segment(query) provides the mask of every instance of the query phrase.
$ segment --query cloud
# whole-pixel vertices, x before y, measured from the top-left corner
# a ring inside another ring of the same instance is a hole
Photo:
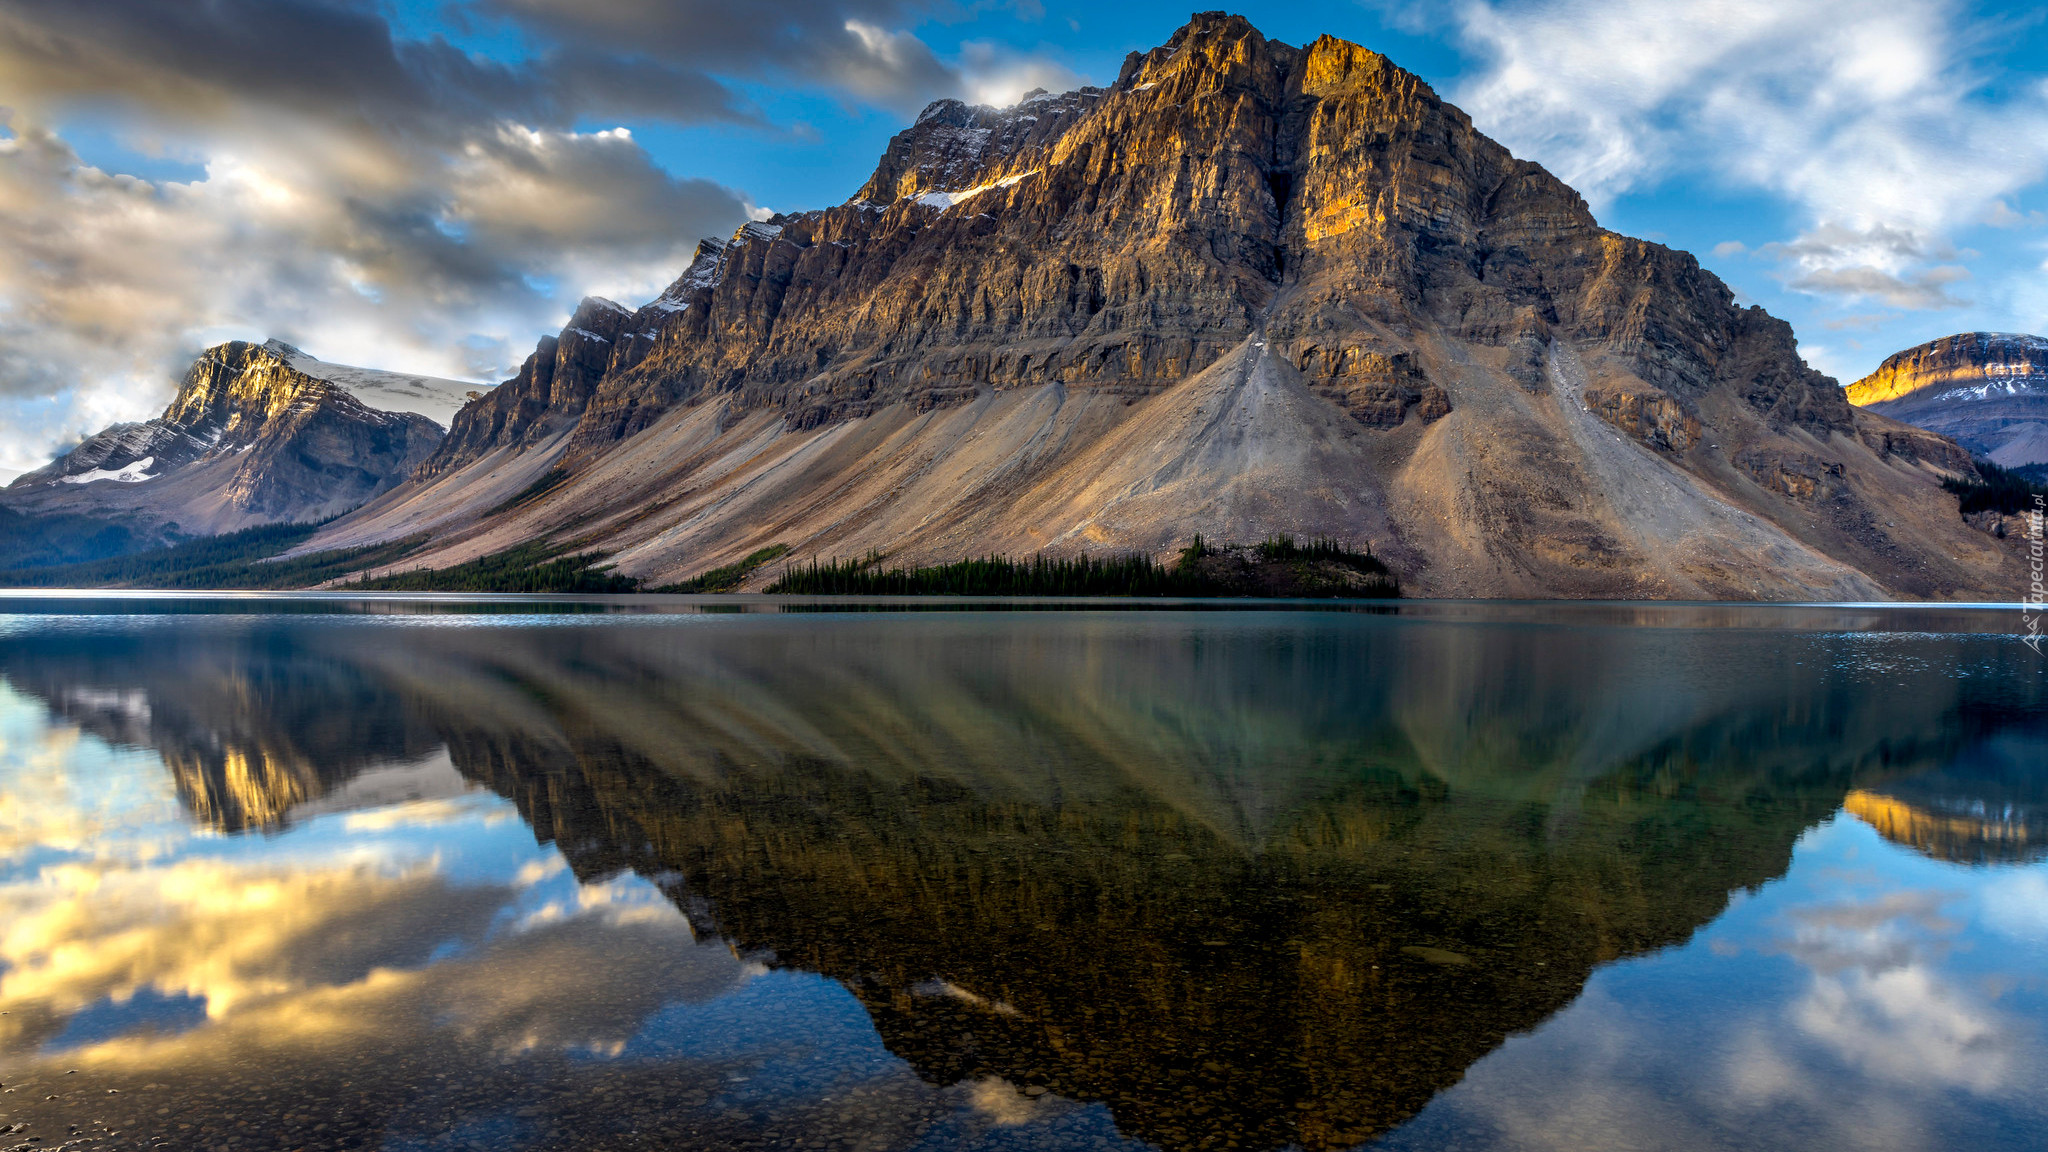
[[[2003,39],[1952,0],[1906,0],[1876,7],[1856,0],[1683,0],[1650,6],[1627,0],[1484,0],[1457,9],[1456,32],[1483,64],[1454,94],[1481,126],[1518,152],[1549,165],[1597,204],[1683,176],[1772,193],[1803,210],[1813,232],[1858,233],[1861,253],[1796,241],[1775,248],[1793,288],[1917,309],[1951,308],[1962,303],[1943,290],[1962,275],[1928,264],[1942,237],[1985,220],[2018,216],[2003,202],[2048,174],[2048,94],[2036,86],[1994,99],[1990,55]],[[1866,256],[1896,240],[1880,260]]]
[[[1085,84],[1085,79],[1063,65],[1042,57],[1023,55],[988,42],[967,42],[961,50],[963,98],[972,103],[1006,106],[1014,103],[1027,91],[1041,88],[1050,92],[1068,91]]]
[[[1903,277],[1869,266],[1818,268],[1789,279],[1786,285],[1796,290],[1822,295],[1836,295],[1851,298],[1875,298],[1894,308],[1920,310],[1968,307],[1972,301],[1955,298],[1947,293],[1946,286],[1969,278],[1969,272],[1960,266],[1946,265],[1915,272]]]
[[[499,380],[588,292],[629,300],[652,295],[681,269],[699,237],[726,233],[757,212],[744,192],[664,171],[623,123],[723,124],[774,132],[740,89],[757,80],[831,91],[846,100],[912,112],[936,96],[972,94],[1072,75],[1023,55],[977,46],[949,65],[905,27],[926,18],[928,5],[887,0],[771,0],[743,6],[699,0],[460,0],[439,10],[445,34],[403,34],[376,0],[13,1],[0,8],[0,418],[0,476],[40,465],[63,444],[116,420],[153,416],[198,348],[223,339],[281,337],[327,359],[479,380]],[[204,174],[191,180],[140,179],[117,170],[126,162],[82,159],[76,141],[102,128],[133,154],[170,156]],[[448,34],[520,46],[488,56],[456,45]]]
[[[24,124],[0,150],[0,318],[0,399],[63,398],[38,426],[18,427],[0,467],[29,468],[60,439],[163,404],[177,372],[199,347],[223,338],[279,336],[330,359],[474,378],[495,378],[586,289],[648,294],[686,262],[695,237],[728,231],[746,216],[744,197],[704,180],[678,180],[657,167],[627,133],[535,129],[500,122],[447,151],[421,150],[396,163],[341,136],[304,129],[296,150],[253,139],[213,149],[202,181],[153,183],[104,171],[82,161],[64,140],[45,128]]]
[[[755,119],[725,84],[687,63],[578,45],[547,47],[527,59],[503,62],[463,52],[443,39],[398,39],[374,4],[353,0],[213,0],[205,4],[162,3],[157,0],[103,0],[87,7],[62,0],[15,0],[0,16],[0,72],[15,106],[39,113],[80,99],[125,105],[129,112],[166,125],[240,120],[252,110],[344,126],[373,136],[400,132],[438,137],[505,117],[561,129],[593,116],[650,115],[677,122]]]
[[[1837,1059],[1874,1079],[1917,1088],[1934,1083],[1987,1096],[2009,1085],[2018,1046],[1997,1014],[1955,984],[1921,966],[1906,966],[1874,974],[1858,973],[1816,978],[1788,1014],[1805,1035],[1831,1050]]]
[[[578,119],[639,113],[672,121],[751,119],[724,84],[666,61],[609,59],[572,45],[507,64],[471,56],[440,40],[398,41],[371,5],[282,0],[74,5],[28,0],[0,11],[0,100],[8,130],[0,145],[0,403],[13,432],[0,452],[0,471],[34,467],[65,441],[119,419],[154,414],[193,352],[219,339],[281,337],[331,359],[493,380],[521,358],[537,332],[556,324],[592,279],[619,294],[651,293],[683,264],[697,236],[726,232],[747,217],[745,196],[706,181],[678,179],[660,169],[626,132],[576,130]],[[54,125],[84,113],[114,120],[127,135],[201,159],[205,177],[187,182],[140,180],[85,163]]]
[[[674,67],[753,75],[814,86],[821,82],[868,103],[912,113],[934,98],[962,93],[961,73],[941,62],[925,43],[902,29],[942,6],[935,3],[906,3],[893,0],[758,0],[742,5],[719,0],[479,0],[478,9],[549,40],[599,54],[615,53],[619,44],[632,44],[636,52]]]
[[[1986,924],[2001,935],[2030,944],[2048,943],[2048,875],[2037,869],[2006,871],[1995,875],[1982,886],[1983,917]]]
[[[402,803],[256,841],[199,832],[177,804],[166,765],[155,753],[114,748],[50,720],[40,704],[0,689],[0,1042],[10,1050],[155,1068],[246,1058],[252,1047],[286,1055],[405,1039],[408,1049],[459,1041],[501,1052],[615,1050],[666,1004],[712,1000],[753,978],[760,971],[723,946],[698,943],[686,919],[658,888],[629,874],[580,884],[555,850],[536,846],[510,803],[482,792]],[[198,1004],[203,1018],[170,1034],[139,1024],[116,1035],[71,1033],[78,1018],[140,998]]]
[[[846,90],[879,104],[908,111],[927,102],[928,95],[958,88],[956,75],[939,62],[927,46],[908,32],[892,32],[860,20],[848,19],[843,26],[856,50],[832,55],[825,64],[829,72]]]
[[[762,0],[743,6],[712,0],[652,4],[644,0],[483,0],[483,8],[495,15],[558,41],[604,52],[623,42],[675,66],[704,68],[723,73],[739,71],[806,85],[823,83],[861,101],[910,115],[939,97],[960,97],[976,103],[1009,104],[1033,86],[1061,92],[1084,82],[1078,74],[1041,54],[1024,53],[982,40],[963,43],[957,64],[944,62],[919,37],[904,29],[930,15],[951,15],[950,5],[889,0]],[[1032,19],[1026,4],[1019,16]]]
[[[2036,209],[2021,214],[2003,199],[1994,201],[1986,211],[1982,222],[1992,227],[2004,229],[2039,227],[2048,223],[2048,214]]]
[[[1897,320],[1899,316],[1895,313],[1871,313],[1844,316],[1826,321],[1823,326],[1832,331],[1875,331]]]
[[[141,868],[56,868],[33,884],[0,888],[0,905],[10,913],[0,952],[9,965],[0,979],[0,1002],[10,1009],[0,1034],[31,1047],[46,1043],[80,1012],[145,993],[203,1003],[207,1026],[168,1037],[144,1032],[109,1039],[71,1057],[149,1063],[254,1042],[272,1048],[355,1044],[372,1037],[407,1036],[423,1044],[441,1030],[500,1051],[615,1049],[666,1003],[712,999],[742,984],[754,971],[724,947],[698,945],[681,915],[662,898],[635,899],[599,888],[563,914],[498,927],[512,894],[498,885],[452,885],[427,866],[396,870],[342,860],[287,867],[200,858]],[[572,975],[601,969],[609,976],[595,985]]]
[[[1798,291],[1853,300],[1876,299],[1895,309],[1924,310],[1965,307],[1971,302],[1948,295],[1947,286],[1970,278],[1969,270],[1957,264],[1929,264],[1971,256],[1936,240],[1902,229],[1879,224],[1860,231],[1824,223],[1789,242],[1766,244],[1757,253],[1783,264],[1787,286]]]

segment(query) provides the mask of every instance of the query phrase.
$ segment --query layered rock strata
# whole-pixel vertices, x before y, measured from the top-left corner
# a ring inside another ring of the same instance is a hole
[[[6,506],[27,513],[67,512],[111,515],[173,534],[220,532],[267,522],[316,520],[337,515],[396,485],[427,459],[444,438],[441,427],[421,414],[371,408],[341,383],[310,374],[292,362],[297,358],[315,369],[364,372],[316,361],[286,344],[258,345],[236,341],[209,348],[194,362],[162,416],[146,422],[114,425],[42,468],[18,477],[0,496]]]
[[[1949,336],[1892,355],[1872,374],[1848,387],[1851,402],[1905,423],[1949,437],[1975,455],[2010,469],[2048,463],[2048,338],[2030,335],[1974,332]]]
[[[1960,522],[1938,479],[1972,471],[1968,457],[1849,404],[1839,385],[1802,363],[1788,325],[1734,299],[1691,255],[1603,230],[1571,188],[1479,133],[1467,116],[1380,54],[1327,36],[1302,49],[1268,40],[1241,18],[1211,12],[1125,64],[1115,83],[992,110],[941,100],[890,143],[873,177],[845,204],[744,226],[728,242],[707,242],[683,278],[643,309],[587,300],[561,336],[544,340],[518,378],[458,415],[447,443],[412,481],[336,528],[319,546],[433,533],[443,563],[542,536],[604,547],[628,573],[666,582],[782,542],[804,554],[946,560],[980,552],[1174,551],[1192,537],[1253,541],[1275,532],[1331,535],[1373,549],[1422,594],[1814,598],[1975,596],[2011,582],[2012,554]],[[1771,461],[1836,479],[1808,490]]]

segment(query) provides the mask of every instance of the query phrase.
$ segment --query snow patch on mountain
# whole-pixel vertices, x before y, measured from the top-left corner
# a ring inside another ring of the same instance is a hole
[[[995,188],[1009,187],[1036,173],[1038,169],[1014,175],[992,182],[956,191],[935,191],[922,194],[915,198],[916,204],[944,211],[968,199]]]
[[[139,483],[157,478],[148,471],[155,464],[154,457],[142,457],[116,470],[96,469],[60,477],[59,482],[67,484],[86,484],[102,480],[110,480],[122,483]]]
[[[488,391],[491,385],[392,371],[363,368],[326,362],[280,340],[272,339],[263,345],[264,350],[287,362],[295,371],[335,384],[348,392],[366,407],[377,411],[418,413],[446,427],[456,411],[467,402],[470,393]]]

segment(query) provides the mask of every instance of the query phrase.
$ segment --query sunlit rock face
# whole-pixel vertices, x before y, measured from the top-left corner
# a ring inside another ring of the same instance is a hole
[[[0,676],[107,740],[162,749],[190,816],[217,828],[332,802],[397,761],[439,754],[466,780],[500,794],[589,883],[632,870],[660,885],[703,938],[772,969],[822,973],[854,992],[886,1044],[927,1080],[1104,1104],[1123,1133],[1171,1149],[1353,1147],[1412,1115],[1487,1052],[1571,1002],[1597,964],[1673,945],[1786,867],[1795,840],[1855,792],[1906,796],[1915,779],[1957,797],[2003,762],[1984,734],[2042,706],[2040,679],[2018,671],[2030,654],[1998,637],[1946,637],[1945,663],[1983,669],[1981,677],[1907,676],[1891,661],[1893,620],[1840,611],[1824,633],[1786,644],[1736,612],[1694,629],[1459,628],[1369,617],[1239,619],[1194,636],[1176,621],[1066,615],[1025,630],[970,617],[705,617],[684,625],[421,628],[252,618],[139,633],[117,644],[89,629],[0,638]],[[308,771],[237,775],[224,766],[261,755]],[[578,974],[558,966],[537,987],[568,998]]]
[[[201,534],[265,523],[323,519],[354,508],[409,475],[442,442],[442,428],[422,414],[369,407],[343,384],[309,372],[354,373],[364,378],[391,376],[324,364],[285,344],[257,345],[236,341],[209,348],[194,362],[161,418],[108,428],[42,469],[22,475],[0,497],[10,507],[23,512],[88,512],[152,525],[168,533]],[[377,402],[405,403],[403,396]]]
[[[1950,336],[1893,354],[1874,373],[1848,387],[1851,402],[1900,421],[1950,437],[1976,455],[2008,469],[2048,463],[2048,339],[2032,335],[1974,332]]]
[[[989,553],[1141,551],[1164,557],[1188,542],[1320,533],[1371,546],[1416,594],[1806,599],[1943,598],[2010,587],[2016,559],[1958,522],[1937,480],[1972,467],[1951,444],[1851,408],[1838,385],[1801,362],[1789,327],[1734,297],[1690,255],[1602,230],[1575,191],[1478,132],[1467,116],[1378,52],[1326,36],[1302,48],[1267,39],[1242,18],[1209,12],[1125,64],[1114,83],[992,109],[941,100],[892,140],[869,181],[842,204],[748,224],[726,240],[705,240],[693,265],[655,301],[637,309],[594,299],[507,384],[455,416],[450,437],[415,479],[323,536],[337,547],[425,533],[436,539],[420,562],[453,563],[524,538],[573,536],[610,550],[622,572],[666,583],[780,542],[806,554],[942,561]],[[1816,462],[1841,481],[1820,500],[1735,463],[1743,453]]]

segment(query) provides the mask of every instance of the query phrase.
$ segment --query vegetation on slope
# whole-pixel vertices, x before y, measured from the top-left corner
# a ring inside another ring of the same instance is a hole
[[[320,552],[284,560],[270,559],[310,539],[322,524],[271,524],[131,554],[81,563],[15,568],[0,572],[0,587],[265,590],[303,588],[320,584],[361,568],[394,562],[422,545],[422,537],[363,547]]]
[[[12,569],[78,564],[136,552],[150,546],[153,534],[135,526],[93,516],[74,514],[31,515],[0,507],[0,565]]]
[[[1330,540],[1312,540],[1305,545],[1283,535],[1254,546],[1211,547],[1198,536],[1169,569],[1141,554],[1065,559],[1036,556],[1021,562],[997,555],[930,567],[879,569],[879,557],[790,566],[766,592],[824,595],[1123,596],[1232,596],[1392,598],[1399,595],[1398,582],[1370,552],[1353,552]]]
[[[1976,464],[1983,481],[1943,480],[1943,487],[1959,497],[1960,512],[1965,516],[1982,511],[1994,511],[2008,516],[2035,510],[2037,497],[2048,498],[2048,484],[2034,482],[2021,472],[2004,469],[1987,461],[1978,460]]]
[[[923,568],[878,570],[871,560],[837,561],[791,567],[765,591],[776,593],[839,595],[1131,596],[1203,595],[1196,584],[1140,555],[1099,558],[1053,559],[1040,555],[1019,563],[998,555]]]
[[[823,595],[1309,597],[1398,597],[1399,584],[1370,552],[1353,552],[1331,540],[1313,539],[1304,544],[1281,535],[1258,545],[1213,547],[1198,538],[1168,567],[1141,555],[1013,560],[998,555],[927,567],[881,569],[879,553],[857,560],[791,565],[765,590],[771,593]],[[102,560],[0,569],[0,587],[267,590],[310,588],[399,561],[426,545],[425,537],[275,560],[312,537],[322,524],[274,524]],[[574,552],[572,546],[535,541],[447,568],[419,568],[348,581],[336,587],[351,591],[571,593],[628,593],[646,590],[638,579],[616,574],[600,552]],[[687,581],[651,589],[658,592],[713,593],[734,591],[750,573],[790,553],[788,544],[774,544]]]
[[[778,543],[752,552],[736,563],[711,569],[689,580],[655,588],[650,591],[662,593],[720,593],[734,591],[750,573],[767,563],[781,557],[791,550],[787,544]]]
[[[1204,595],[1327,598],[1395,598],[1400,594],[1398,581],[1370,551],[1356,552],[1329,538],[1312,538],[1304,544],[1287,535],[1274,536],[1257,545],[1211,546],[1198,535],[1180,556],[1175,570],[1191,576],[1213,590]]]
[[[613,573],[610,566],[600,564],[606,554],[595,552],[570,553],[570,546],[534,541],[444,569],[420,568],[349,582],[338,587],[351,591],[578,593],[623,593],[639,591],[639,580]]]

